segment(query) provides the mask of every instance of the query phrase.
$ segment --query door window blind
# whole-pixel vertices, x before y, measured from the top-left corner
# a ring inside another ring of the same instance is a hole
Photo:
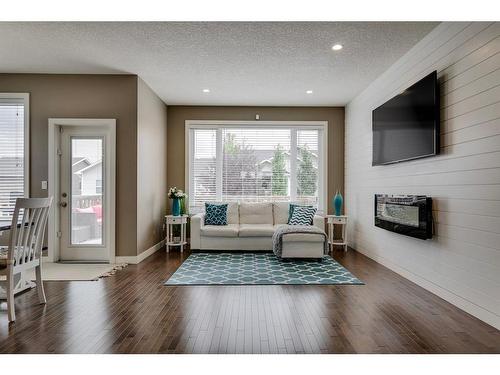
[[[189,128],[189,177],[188,188],[190,212],[194,213],[202,211],[205,202],[210,201],[270,202],[283,201],[299,202],[314,205],[322,212],[324,203],[322,198],[324,177],[320,172],[324,161],[322,146],[323,127],[309,126],[258,126],[214,125],[212,129],[208,124],[200,127]]]
[[[16,201],[16,198],[24,197],[25,193],[25,151],[24,147],[25,111],[24,99],[12,99],[0,98],[0,221],[11,221]]]

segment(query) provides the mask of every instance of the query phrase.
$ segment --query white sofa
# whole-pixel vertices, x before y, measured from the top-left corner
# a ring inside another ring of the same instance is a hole
[[[195,215],[191,219],[190,245],[193,250],[272,250],[272,236],[277,226],[287,224],[289,205],[288,201],[278,203],[228,203],[228,210],[227,214],[228,224],[224,226],[204,225],[204,213]],[[303,257],[303,249],[307,248],[312,257],[323,256],[323,245],[324,237],[319,235],[303,234],[288,234],[283,236],[283,257]],[[314,225],[324,230],[324,218],[316,214],[313,220]]]

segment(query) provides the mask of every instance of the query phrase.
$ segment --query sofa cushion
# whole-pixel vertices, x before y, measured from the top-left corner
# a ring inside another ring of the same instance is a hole
[[[284,234],[282,238],[283,243],[284,242],[322,242],[326,241],[324,236],[319,234],[299,233],[290,233],[288,234]]]
[[[201,235],[209,237],[238,237],[238,224],[229,224],[224,226],[218,225],[205,225],[201,227]]]
[[[228,203],[227,216],[227,220],[228,224],[239,224],[239,206],[238,202],[230,202]]]
[[[219,204],[205,203],[205,219],[204,221],[205,225],[228,225],[227,218],[227,212],[228,204]]]
[[[274,234],[275,228],[272,224],[241,224],[239,227],[239,237],[270,237]]]
[[[240,224],[269,224],[273,225],[273,203],[240,203],[239,210]]]
[[[288,222],[289,209],[290,203],[288,202],[274,202],[273,207],[274,225],[285,224],[289,223]]]

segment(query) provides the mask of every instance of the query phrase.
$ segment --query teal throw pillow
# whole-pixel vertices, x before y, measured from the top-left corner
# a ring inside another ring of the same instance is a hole
[[[217,204],[205,203],[205,216],[204,225],[227,225],[227,210],[228,204]]]

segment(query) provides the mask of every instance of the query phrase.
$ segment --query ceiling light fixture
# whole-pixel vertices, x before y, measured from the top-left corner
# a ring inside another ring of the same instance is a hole
[[[206,89],[208,88],[201,90],[205,93],[209,93],[210,91],[210,89]]]
[[[307,89],[306,94],[312,94],[313,92],[313,90],[308,90]]]
[[[344,47],[340,44],[336,44],[332,46],[332,50],[337,51],[341,50]]]

